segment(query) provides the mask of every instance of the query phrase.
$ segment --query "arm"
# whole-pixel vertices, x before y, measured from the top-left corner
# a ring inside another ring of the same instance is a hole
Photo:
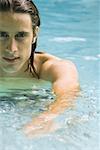
[[[60,59],[58,60],[55,59],[55,60],[45,62],[42,67],[41,78],[48,80],[50,80],[52,83],[52,88],[53,92],[56,96],[56,101],[49,106],[48,105],[49,111],[47,112],[55,114],[55,116],[63,112],[66,108],[71,106],[73,103],[76,97],[79,92],[79,88],[78,75],[76,68],[76,67],[71,61],[61,60]],[[47,113],[46,111],[45,113]]]
[[[40,114],[37,118],[33,118],[32,122],[26,126],[25,131],[28,134],[33,136],[46,133],[53,131],[58,128],[57,127],[55,123],[54,125],[53,119],[58,115],[61,113],[67,108],[71,107],[77,94],[79,90],[78,75],[75,65],[71,62],[58,59],[57,59],[53,57],[44,62],[41,67],[40,74],[41,79],[48,80],[51,82],[52,82],[52,88],[53,92],[56,96],[56,100],[49,106],[48,107],[48,111],[46,111]]]

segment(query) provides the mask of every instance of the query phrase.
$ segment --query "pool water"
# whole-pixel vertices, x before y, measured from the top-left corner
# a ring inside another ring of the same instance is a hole
[[[31,120],[33,116],[35,116],[41,112],[47,110],[47,105],[51,103],[54,99],[51,90],[51,84],[48,82],[22,78],[18,78],[14,79],[6,78],[3,80],[0,79],[0,150],[42,150],[62,150],[97,150],[100,148],[99,141],[100,134],[99,133],[100,126],[99,121],[100,117],[99,100],[99,95],[100,91],[99,86],[100,81],[99,72],[100,68],[99,63],[100,55],[99,51],[100,45],[99,38],[100,34],[99,21],[99,0],[51,0],[47,2],[46,0],[34,0],[38,7],[40,12],[41,18],[41,27],[39,35],[38,44],[37,50],[43,50],[47,52],[55,55],[62,58],[72,60],[76,64],[79,74],[81,90],[80,96],[78,97],[74,108],[70,109],[66,109],[64,113],[58,116],[55,120],[60,126],[55,132],[31,139],[27,138],[20,129],[22,125],[26,123]]]

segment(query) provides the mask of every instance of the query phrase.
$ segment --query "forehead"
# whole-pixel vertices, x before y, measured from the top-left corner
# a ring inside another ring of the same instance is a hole
[[[31,18],[29,14],[19,13],[4,12],[0,12],[0,30],[5,30],[9,29],[13,30],[14,28],[14,30],[19,29],[20,30],[24,29],[27,30],[32,29],[32,23]]]

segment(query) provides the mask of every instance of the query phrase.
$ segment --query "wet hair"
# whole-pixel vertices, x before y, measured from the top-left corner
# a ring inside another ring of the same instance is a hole
[[[11,12],[20,13],[28,13],[31,17],[32,23],[33,33],[34,31],[36,26],[38,26],[39,28],[40,24],[40,19],[39,12],[36,6],[33,2],[32,0],[0,0],[0,11],[3,12],[7,11]],[[37,38],[35,42],[36,43],[32,43],[31,54],[29,60],[27,69],[24,71],[28,71],[29,70],[32,74],[34,77],[34,72],[36,76],[39,80],[39,76],[38,73],[37,73],[33,63],[34,63],[34,55],[37,44]],[[38,53],[42,53],[40,52],[35,52]]]

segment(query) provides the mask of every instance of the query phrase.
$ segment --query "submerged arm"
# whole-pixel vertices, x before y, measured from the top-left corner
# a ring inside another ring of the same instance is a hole
[[[40,77],[43,79],[48,80],[52,82],[52,88],[53,92],[56,96],[56,98],[54,102],[50,105],[48,106],[48,110],[40,114],[37,118],[33,118],[32,122],[25,127],[25,132],[32,137],[36,135],[36,136],[47,133],[53,131],[57,129],[56,125],[53,121],[53,119],[59,115],[61,113],[63,113],[66,108],[72,107],[72,105],[79,91],[78,75],[77,72],[75,65],[71,62],[70,61],[58,60],[60,59],[56,60],[55,59],[53,60],[49,60],[45,62],[42,66],[40,74]]]

